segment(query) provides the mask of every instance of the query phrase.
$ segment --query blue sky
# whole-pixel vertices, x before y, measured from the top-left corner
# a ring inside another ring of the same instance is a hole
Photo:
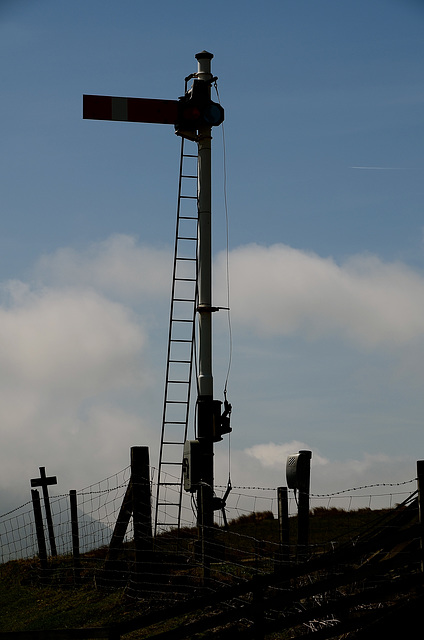
[[[301,446],[313,449],[313,481],[317,492],[334,491],[372,482],[401,482],[415,476],[415,460],[424,454],[423,413],[424,346],[423,175],[424,170],[423,3],[411,0],[320,0],[245,2],[215,2],[212,8],[195,2],[154,4],[137,1],[0,0],[1,139],[0,338],[3,361],[0,377],[1,470],[2,504],[11,506],[29,493],[27,480],[43,465],[60,477],[63,490],[94,482],[126,465],[131,444],[149,444],[154,465],[159,442],[178,175],[179,141],[170,126],[82,121],[83,93],[176,99],[183,93],[184,77],[196,70],[195,53],[204,49],[214,52],[213,66],[226,115],[225,128],[233,348],[229,395],[233,404],[232,471],[234,484],[273,486],[284,484],[285,455]],[[223,143],[221,131],[216,129],[213,140],[215,304],[226,305]],[[215,318],[215,389],[220,398],[228,361],[227,318]],[[217,483],[226,481],[227,446],[216,447]]]

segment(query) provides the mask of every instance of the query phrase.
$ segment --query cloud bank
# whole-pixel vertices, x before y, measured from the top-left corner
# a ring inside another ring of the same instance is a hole
[[[230,256],[231,298],[232,316],[237,325],[248,329],[263,337],[298,334],[312,340],[335,335],[362,347],[396,347],[424,337],[424,277],[401,262],[385,263],[375,256],[361,255],[350,257],[342,264],[338,264],[331,258],[325,258],[281,244],[269,246],[249,245],[232,250]],[[219,291],[225,291],[225,256],[221,254],[217,261],[217,279],[216,296],[219,300]]]
[[[134,237],[116,235],[83,249],[63,248],[40,258],[27,282],[12,280],[0,284],[0,418],[2,441],[0,456],[0,483],[7,495],[17,487],[28,491],[27,480],[42,465],[55,465],[50,474],[62,469],[63,482],[76,488],[97,481],[127,464],[129,447],[137,443],[153,447],[152,464],[156,464],[155,456],[159,443],[163,382],[153,371],[165,369],[166,338],[154,336],[157,323],[167,324],[172,262],[171,249],[141,246]],[[333,259],[277,244],[269,247],[251,245],[234,249],[230,254],[233,331],[258,344],[268,344],[268,353],[276,337],[292,335],[305,340],[337,337],[360,349],[412,349],[420,355],[424,328],[424,276],[401,263],[385,263],[375,256],[355,256],[338,265]],[[308,445],[300,442],[268,443],[264,431],[255,435],[256,444],[237,452],[233,462],[243,484],[282,483],[285,455]],[[404,463],[383,453],[366,454],[368,441],[364,440],[364,456],[349,460],[348,454],[330,463],[327,455],[314,451],[313,465],[324,490],[343,477],[353,483],[376,469],[404,467]],[[225,256],[218,255],[215,267],[215,304],[225,306]],[[237,423],[242,423],[250,442],[255,429],[246,398],[231,398],[238,409]],[[422,365],[415,372],[423,377]],[[220,332],[219,313],[215,327]],[[374,414],[367,423],[380,418]],[[222,454],[217,450],[217,465]]]
[[[130,445],[152,444],[152,435],[147,398],[151,396],[154,382],[149,355],[149,329],[135,309],[144,291],[144,298],[157,297],[164,282],[160,275],[162,252],[138,248],[134,239],[117,236],[91,247],[80,255],[76,251],[65,249],[41,259],[30,282],[10,281],[1,284],[0,325],[0,349],[2,366],[0,372],[1,471],[2,503],[10,505],[8,494],[27,493],[28,479],[37,473],[38,466],[50,465],[50,472],[60,476],[62,491],[66,485],[76,487],[99,480],[127,465]],[[143,416],[139,403],[146,402]],[[151,273],[145,267],[153,255],[150,265]]]
[[[154,297],[169,296],[172,271],[172,251],[169,247],[162,249],[140,245],[135,237],[122,234],[115,234],[104,240],[94,243],[79,251],[72,248],[60,248],[54,254],[42,256],[35,267],[34,274],[37,282],[43,286],[72,286],[89,287],[115,298],[130,300],[133,305],[138,297],[145,296]]]

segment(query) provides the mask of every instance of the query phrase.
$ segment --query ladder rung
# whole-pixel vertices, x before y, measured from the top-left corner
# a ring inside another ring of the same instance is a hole
[[[186,364],[190,364],[191,362],[191,360],[185,360],[169,359],[169,362],[176,363]]]
[[[186,278],[176,277],[175,280],[178,281],[195,282],[198,280],[195,278]]]
[[[180,482],[158,482],[158,486],[180,486]]]
[[[181,404],[187,405],[189,402],[189,400],[187,399],[183,401],[172,401],[166,400],[164,401],[168,404],[171,403],[171,402],[175,404],[178,402]],[[178,422],[169,420],[170,421],[165,421],[164,424],[185,424],[187,423],[182,421]]]
[[[177,239],[180,240],[184,240],[197,241],[197,237],[198,236],[194,237],[178,236]]]
[[[189,158],[189,157],[193,158],[197,158],[199,156],[196,154],[182,154],[184,158],[185,157]]]
[[[178,256],[174,259],[184,261],[191,261],[195,262],[197,261],[197,257],[186,257]]]
[[[174,301],[177,302],[195,302],[195,299],[191,298],[174,298]]]
[[[182,462],[174,462],[170,461],[166,462],[162,461],[162,465],[180,466],[182,466]]]
[[[172,338],[171,337],[170,342],[181,343],[192,343],[192,340],[190,339],[174,339]]]
[[[179,507],[180,506],[179,503],[162,502],[158,502],[158,506],[175,506]],[[162,523],[165,524],[170,524],[168,523]]]
[[[198,196],[196,195],[197,196],[183,195],[178,196],[182,199],[193,199],[197,200]]]
[[[165,424],[181,425],[181,424],[185,425],[186,423],[186,421],[182,421],[170,420],[169,421],[165,420],[164,423]],[[177,444],[181,444],[179,443],[174,443]]]
[[[198,176],[196,175],[182,174],[181,177],[184,178],[196,178],[196,180]]]
[[[198,220],[198,216],[179,216],[180,219],[193,220],[199,221]]]
[[[184,445],[184,442],[165,441],[161,444],[166,445]]]
[[[168,380],[168,383],[177,384],[189,384],[189,382],[188,381],[178,380]]]

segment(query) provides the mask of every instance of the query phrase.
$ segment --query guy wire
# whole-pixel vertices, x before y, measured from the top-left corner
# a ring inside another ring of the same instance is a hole
[[[223,159],[223,191],[226,231],[226,289],[227,299],[226,301],[229,337],[229,353],[228,366],[225,380],[224,391],[224,395],[226,398],[229,376],[231,371],[233,346],[232,341],[232,328],[230,306],[230,287],[229,264],[229,218],[227,192],[227,173],[226,150],[226,145],[224,123],[222,123]],[[215,80],[214,85],[217,96],[218,102],[220,105],[220,98],[217,83]]]
[[[227,191],[227,173],[226,150],[226,145],[224,123],[222,123],[223,163],[223,190],[226,232],[226,290],[227,298],[226,303],[228,324],[229,346],[228,366],[225,380],[224,393],[225,401],[227,398],[227,390],[232,362],[232,352],[233,348],[232,339],[232,329],[230,305],[229,248],[229,217]],[[231,485],[231,432],[228,435],[228,480],[227,487]],[[214,85],[219,105],[220,101],[219,92],[216,79]]]

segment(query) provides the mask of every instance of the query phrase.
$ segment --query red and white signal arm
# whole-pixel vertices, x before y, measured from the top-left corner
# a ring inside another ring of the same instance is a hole
[[[179,100],[173,100],[105,96],[101,95],[83,95],[83,119],[107,120],[150,123],[169,124],[176,124],[178,117],[178,110]]]

